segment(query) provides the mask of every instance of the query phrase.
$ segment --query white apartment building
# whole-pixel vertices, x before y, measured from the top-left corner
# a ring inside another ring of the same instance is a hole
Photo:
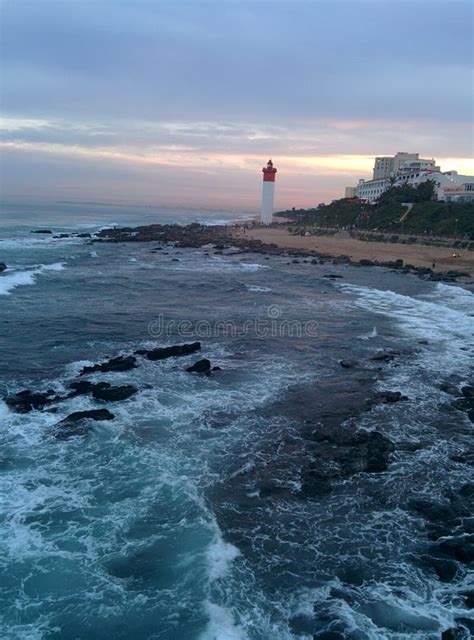
[[[436,167],[434,159],[424,159],[420,158],[418,153],[398,152],[393,156],[376,157],[373,170],[373,180],[388,177],[394,175],[400,171],[405,171],[411,168],[438,170],[439,172],[439,167]]]
[[[394,186],[400,186],[404,184],[408,184],[415,187],[419,184],[428,180],[432,180],[435,184],[436,197],[438,201],[451,202],[470,202],[474,201],[474,176],[460,175],[455,171],[445,172],[426,170],[414,171],[411,173],[399,174]]]
[[[389,188],[390,184],[390,178],[382,178],[380,179],[368,180],[360,179],[358,184],[355,188],[355,196],[360,199],[370,202],[376,201],[385,190]]]
[[[355,188],[355,197],[373,204],[390,186],[398,187],[407,184],[416,188],[421,183],[431,179],[435,184],[435,191],[438,201],[453,202],[469,202],[474,201],[474,176],[459,175],[456,171],[443,172],[426,169],[421,170],[411,167],[411,172],[399,172],[395,177],[370,180],[360,179],[358,184]],[[346,198],[350,192],[350,188],[346,188]]]

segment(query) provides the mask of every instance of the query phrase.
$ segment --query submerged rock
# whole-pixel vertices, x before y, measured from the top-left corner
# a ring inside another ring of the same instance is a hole
[[[186,369],[187,372],[194,372],[204,374],[210,374],[211,370],[211,363],[209,359],[203,359],[198,361],[191,366]]]
[[[80,373],[80,376],[96,372],[118,372],[125,371],[136,368],[136,358],[133,356],[119,356],[106,361],[106,362],[84,367]]]
[[[331,426],[317,425],[309,436],[313,443],[311,450],[312,456],[315,460],[304,473],[302,490],[304,494],[321,495],[331,490],[331,481],[341,479],[357,473],[377,473],[385,471],[388,467],[390,453],[394,450],[394,445],[390,440],[377,431],[367,432],[360,432],[354,431],[349,427],[340,427],[334,430]]]
[[[41,229],[39,230],[32,230],[31,233],[40,234],[49,234],[47,235],[54,233],[50,230],[46,229]]]
[[[201,349],[201,342],[194,342],[186,344],[160,348],[149,350],[137,350],[135,354],[144,356],[151,361],[155,361],[165,359],[171,357],[177,357],[191,354]]]
[[[1,272],[7,269],[7,265],[5,263],[1,262],[0,263],[0,272]]]
[[[98,384],[92,391],[93,398],[106,401],[118,401],[127,399],[137,393],[138,389],[132,385],[126,385],[118,387],[111,387],[108,384],[107,387],[102,387]]]
[[[377,404],[381,403],[385,404],[408,400],[408,397],[403,395],[398,391],[383,391],[375,393],[373,397],[369,401],[370,403]]]

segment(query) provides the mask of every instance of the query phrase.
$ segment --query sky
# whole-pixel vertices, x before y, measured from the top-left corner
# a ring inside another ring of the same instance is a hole
[[[436,158],[443,169],[473,174],[473,4],[468,0],[310,0],[226,0],[204,1],[159,0],[0,0],[1,48],[1,193],[4,200],[44,201],[66,200],[219,208],[254,212],[259,207],[263,166],[271,156],[277,169],[275,208],[311,206],[343,196],[345,186],[356,184],[359,177],[370,178],[374,157],[405,151]]]

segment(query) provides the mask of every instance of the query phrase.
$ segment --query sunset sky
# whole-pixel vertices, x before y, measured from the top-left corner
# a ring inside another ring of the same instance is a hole
[[[1,4],[2,42],[2,193],[4,200],[82,200],[255,210],[260,206],[261,168],[271,156],[278,169],[275,207],[309,206],[343,196],[344,186],[371,175],[374,156],[406,151],[437,159],[442,169],[472,174],[473,137],[472,66],[472,2],[426,0],[273,2],[220,1],[60,0],[3,0]]]

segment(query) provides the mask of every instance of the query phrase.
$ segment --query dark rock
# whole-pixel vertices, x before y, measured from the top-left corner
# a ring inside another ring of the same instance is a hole
[[[125,371],[136,368],[136,358],[133,356],[119,356],[114,358],[113,358],[108,361],[91,366],[84,367],[80,373],[80,376],[96,372],[116,372]]]
[[[417,344],[424,345],[429,345],[429,342],[426,340],[421,340],[417,342],[419,343]]]
[[[73,390],[70,396],[81,395],[85,395],[92,392],[95,386],[95,384],[88,381],[80,381],[76,382],[72,382],[68,387]]]
[[[380,392],[376,392],[370,401],[376,404],[383,403],[381,404],[394,403],[400,401],[408,400],[408,397],[403,395],[398,391],[395,392],[391,391],[384,391]]]
[[[395,358],[395,354],[393,353],[385,352],[381,352],[370,358],[371,361],[387,362],[391,362]]]
[[[178,345],[150,350],[139,350],[135,352],[138,355],[142,355],[153,361],[165,359],[171,357],[177,357],[191,354],[201,349],[201,342],[195,342],[187,344]]]
[[[193,372],[205,374],[209,374],[211,371],[211,362],[207,359],[201,359],[191,366],[186,369],[187,372]]]
[[[213,373],[215,371],[220,371],[223,369],[219,366],[215,366],[213,367],[212,368]]]
[[[340,364],[342,367],[347,369],[356,367],[358,366],[358,362],[353,360],[342,360],[341,359]]]
[[[126,385],[118,387],[102,388],[101,389],[98,384],[92,391],[93,398],[106,401],[118,401],[127,399],[136,393],[137,393],[138,389],[132,385]]]
[[[367,259],[360,259],[358,263],[362,266],[374,266],[374,261]]]
[[[319,263],[318,259],[315,259],[315,258],[311,260],[311,264],[315,265],[319,264]]]
[[[91,410],[81,411],[75,412],[69,415],[63,420],[58,424],[73,423],[86,419],[89,419],[97,421],[112,420],[116,416],[106,409],[100,409],[98,410]]]
[[[292,262],[292,264],[299,264],[300,262],[299,260],[295,259],[293,259]]]
[[[452,537],[438,541],[436,545],[437,550],[443,554],[453,558],[460,562],[467,564],[474,561],[474,535],[463,535],[465,536]]]
[[[468,385],[461,388],[461,392],[462,394],[465,398],[474,400],[474,386],[470,385]]]
[[[421,560],[431,568],[437,575],[440,580],[445,583],[452,582],[455,578],[457,574],[457,566],[455,562],[451,560],[443,558],[439,558],[426,555],[427,556],[422,556]]]
[[[358,432],[347,426],[341,426],[336,429],[329,425],[320,425],[315,426],[309,437],[312,442],[311,452],[315,462],[311,463],[308,469],[303,472],[303,493],[307,495],[323,495],[331,490],[331,481],[344,478],[360,472],[371,473],[377,473],[385,471],[388,467],[389,455],[394,449],[393,443],[384,436],[378,432]]]
[[[11,410],[17,413],[27,413],[33,410],[41,410],[48,404],[50,404],[62,398],[60,398],[53,396],[54,391],[50,390],[46,392],[35,393],[28,390],[24,390],[14,395],[5,397],[5,402]]]
[[[179,262],[180,260],[177,258],[172,258],[171,261],[175,262]]]
[[[325,274],[327,275],[323,275],[322,277],[330,279],[342,279],[343,277],[342,275],[334,274]]]
[[[77,237],[82,238],[92,238],[91,233],[81,233],[77,234]]]
[[[47,235],[54,233],[50,230],[44,229],[40,230],[35,230],[31,231],[31,233],[40,234],[49,234]]]
[[[459,396],[460,392],[457,387],[453,384],[449,383],[442,383],[439,385],[439,389],[445,393],[455,396]]]
[[[0,263],[0,272],[1,272],[7,269],[7,265],[5,263],[1,262]]]
[[[55,429],[55,436],[59,439],[66,439],[73,436],[85,435],[91,429],[89,421],[111,421],[115,416],[105,408],[100,410],[94,410],[74,412],[68,416],[63,420],[56,424]]]
[[[461,595],[463,595],[465,599],[465,604],[467,608],[472,609],[474,608],[474,591],[468,591],[470,592],[465,592]]]

